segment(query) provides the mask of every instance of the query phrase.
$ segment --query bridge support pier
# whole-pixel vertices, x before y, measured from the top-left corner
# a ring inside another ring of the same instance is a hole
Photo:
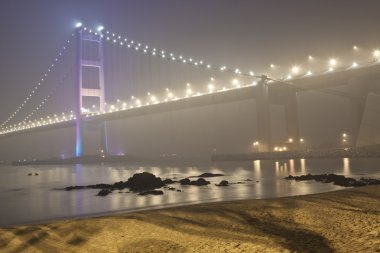
[[[284,102],[285,116],[286,124],[287,136],[290,147],[288,148],[293,149],[297,149],[299,148],[300,140],[299,125],[298,110],[297,93],[295,90],[291,90],[285,96]]]
[[[76,144],[75,153],[76,157],[81,157],[83,154],[83,141],[82,134],[83,136],[82,129],[82,124],[80,116],[79,118],[77,114],[76,125]]]
[[[108,143],[107,126],[107,122],[103,122],[101,126],[101,132],[102,144],[101,142],[103,154],[102,155],[108,156],[109,154]]]
[[[259,146],[259,152],[266,152],[270,151],[272,147],[271,140],[271,128],[270,113],[269,90],[265,76],[257,83],[256,105],[257,125]]]

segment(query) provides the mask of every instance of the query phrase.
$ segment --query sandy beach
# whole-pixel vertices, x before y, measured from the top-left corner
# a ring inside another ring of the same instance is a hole
[[[56,221],[45,224],[12,227],[0,229],[0,252],[7,252],[380,252],[380,186],[368,186],[320,194],[262,200],[249,200],[204,204],[133,213],[114,215],[103,217]]]

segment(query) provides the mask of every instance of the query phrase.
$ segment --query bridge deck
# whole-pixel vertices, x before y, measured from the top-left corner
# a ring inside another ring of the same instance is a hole
[[[136,107],[132,109],[120,110],[115,112],[87,117],[83,117],[83,121],[88,122],[95,122],[110,121],[118,119],[135,117],[152,114],[174,111],[212,105],[226,103],[255,98],[255,92],[256,86],[248,86],[237,89],[232,89],[225,91],[206,94],[189,98],[179,99],[147,106]],[[281,98],[281,94],[285,94],[290,91],[295,91],[320,90],[332,87],[341,86],[351,84],[362,84],[370,80],[374,80],[380,77],[380,62],[373,65],[331,72],[318,75],[297,78],[285,81],[276,81],[270,84],[271,102],[279,101]],[[32,128],[17,131],[1,135],[0,138],[8,137],[23,134],[25,134],[75,126],[75,120],[68,121]],[[356,98],[354,95],[348,98]]]

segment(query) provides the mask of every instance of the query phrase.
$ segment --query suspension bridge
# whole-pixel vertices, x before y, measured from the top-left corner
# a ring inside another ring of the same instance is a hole
[[[0,138],[8,138],[14,136],[60,128],[76,127],[76,138],[75,157],[83,156],[83,144],[86,140],[84,136],[86,131],[97,131],[102,140],[100,148],[105,155],[109,154],[107,135],[107,123],[114,120],[232,102],[250,99],[256,100],[257,130],[255,145],[259,145],[259,151],[273,151],[270,114],[270,105],[279,105],[284,107],[285,113],[287,135],[295,150],[303,140],[300,135],[299,126],[297,97],[299,93],[312,90],[346,98],[355,102],[354,112],[358,118],[353,139],[358,137],[363,116],[368,99],[368,93],[379,94],[380,50],[371,51],[365,61],[355,61],[345,64],[334,58],[327,60],[326,66],[315,69],[293,66],[279,76],[275,76],[277,65],[271,64],[268,73],[257,74],[252,70],[245,71],[240,68],[231,68],[224,65],[210,63],[205,59],[196,59],[156,48],[107,30],[103,27],[91,29],[78,23],[75,30],[58,53],[53,62],[21,103],[0,125]],[[347,85],[358,85],[358,92],[349,93],[330,88]],[[312,56],[308,56],[309,63],[314,60]],[[134,92],[145,95],[135,97]],[[158,71],[153,65],[158,64]],[[118,69],[118,75],[113,72]],[[125,57],[126,52],[131,53]],[[118,48],[116,53],[113,48]]]

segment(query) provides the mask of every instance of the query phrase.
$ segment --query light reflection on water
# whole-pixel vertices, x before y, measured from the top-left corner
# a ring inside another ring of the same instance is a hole
[[[280,197],[315,193],[341,189],[341,187],[332,185],[313,182],[299,182],[289,181],[282,179],[290,174],[297,175],[308,173],[316,174],[327,173],[335,173],[358,178],[362,176],[380,178],[380,159],[345,159],[310,160],[300,159],[276,161],[265,161],[220,163],[201,166],[133,166],[111,165],[35,166],[18,167],[4,166],[0,167],[0,225],[22,223],[49,219],[96,214],[106,212],[125,210],[135,210],[185,204],[239,199]],[[112,183],[120,181],[125,181],[134,174],[143,171],[150,172],[162,178],[175,178],[179,179],[200,174],[206,172],[226,174],[222,177],[208,178],[210,185],[203,187],[171,185],[182,190],[183,192],[164,190],[164,196],[137,196],[136,194],[116,191],[107,197],[96,197],[98,190],[88,189],[68,192],[55,189],[73,185],[84,185],[100,183]],[[222,180],[227,180],[232,183],[243,182],[245,184],[234,184],[227,187],[218,187],[214,185]],[[39,172],[39,176],[28,176],[28,173],[34,173]]]
[[[343,170],[344,172],[342,173],[346,174],[350,174],[350,159],[348,158],[343,158]]]

